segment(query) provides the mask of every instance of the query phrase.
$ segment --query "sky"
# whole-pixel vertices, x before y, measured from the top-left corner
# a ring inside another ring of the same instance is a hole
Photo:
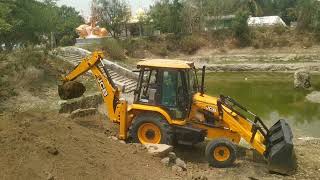
[[[65,5],[75,7],[80,13],[85,15],[86,16],[90,15],[90,8],[91,0],[58,0],[58,5]],[[134,13],[135,15],[136,10],[140,8],[144,9],[148,9],[150,5],[151,5],[156,1],[154,0],[126,0],[131,7],[133,15]]]

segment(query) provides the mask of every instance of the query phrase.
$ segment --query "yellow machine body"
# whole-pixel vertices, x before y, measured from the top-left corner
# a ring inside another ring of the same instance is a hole
[[[90,70],[95,78],[98,86],[102,94],[107,112],[108,117],[112,122],[119,123],[119,138],[125,140],[130,136],[129,131],[131,127],[135,125],[138,117],[143,121],[144,115],[157,115],[162,118],[162,122],[173,128],[178,129],[177,131],[173,130],[173,134],[178,133],[179,130],[186,131],[189,129],[198,129],[198,134],[203,133],[206,139],[211,140],[224,138],[237,145],[242,137],[245,140],[262,155],[266,157],[272,147],[269,147],[267,142],[270,141],[266,138],[273,135],[268,132],[264,134],[260,126],[257,125],[259,118],[253,122],[248,119],[222,101],[222,97],[214,97],[207,95],[202,92],[197,92],[192,94],[192,99],[188,105],[189,109],[187,114],[184,119],[173,118],[166,108],[162,106],[149,103],[135,103],[128,105],[126,100],[120,98],[120,92],[113,82],[106,69],[101,68],[97,65],[102,62],[103,56],[102,52],[94,52],[91,57],[85,59],[71,72],[67,76],[63,78],[64,82],[72,81],[84,73]],[[187,71],[195,68],[192,62],[173,60],[149,60],[139,62],[137,68],[166,69],[170,69],[182,71]],[[148,123],[140,126],[139,130],[146,131],[146,137],[164,138],[166,134],[159,134],[152,124],[158,127],[161,125],[144,120]],[[208,123],[205,114],[209,115],[212,120]],[[216,160],[224,159],[226,155],[216,158]],[[158,139],[154,139],[149,142],[155,142],[159,143]],[[142,134],[138,132],[136,136],[141,138]],[[222,152],[224,147],[218,147]],[[148,128],[154,131],[149,133]],[[144,79],[143,73],[140,78]],[[230,153],[229,150],[225,152]],[[145,143],[145,141],[139,141]]]

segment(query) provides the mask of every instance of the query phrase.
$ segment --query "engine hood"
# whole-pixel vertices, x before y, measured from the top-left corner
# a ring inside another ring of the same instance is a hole
[[[216,105],[217,103],[218,98],[217,97],[213,97],[205,94],[201,95],[201,93],[196,93],[193,97],[193,101],[196,102],[201,102],[207,104]]]

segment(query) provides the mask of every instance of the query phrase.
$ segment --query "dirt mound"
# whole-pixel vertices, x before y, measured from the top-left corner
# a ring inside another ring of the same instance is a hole
[[[29,112],[27,113],[18,113],[14,115],[5,115],[0,118],[0,149],[1,153],[0,158],[0,175],[1,179],[45,179],[51,176],[57,179],[96,179],[152,179],[156,177],[166,179],[176,177],[171,171],[160,164],[160,159],[147,155],[145,152],[134,145],[127,144],[123,144],[108,138],[100,124],[101,120],[100,116],[91,117],[90,122],[91,126],[82,122],[78,124],[73,122],[69,118],[64,118],[55,113],[45,113]]]
[[[77,98],[83,95],[86,90],[85,86],[81,83],[76,81],[70,81],[58,86],[58,92],[61,99],[65,100],[70,99]]]

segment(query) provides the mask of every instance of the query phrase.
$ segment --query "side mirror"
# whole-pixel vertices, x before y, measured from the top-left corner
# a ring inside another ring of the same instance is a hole
[[[202,76],[201,85],[200,92],[202,96],[204,93],[204,86],[205,72],[206,66],[203,66],[202,71]]]

